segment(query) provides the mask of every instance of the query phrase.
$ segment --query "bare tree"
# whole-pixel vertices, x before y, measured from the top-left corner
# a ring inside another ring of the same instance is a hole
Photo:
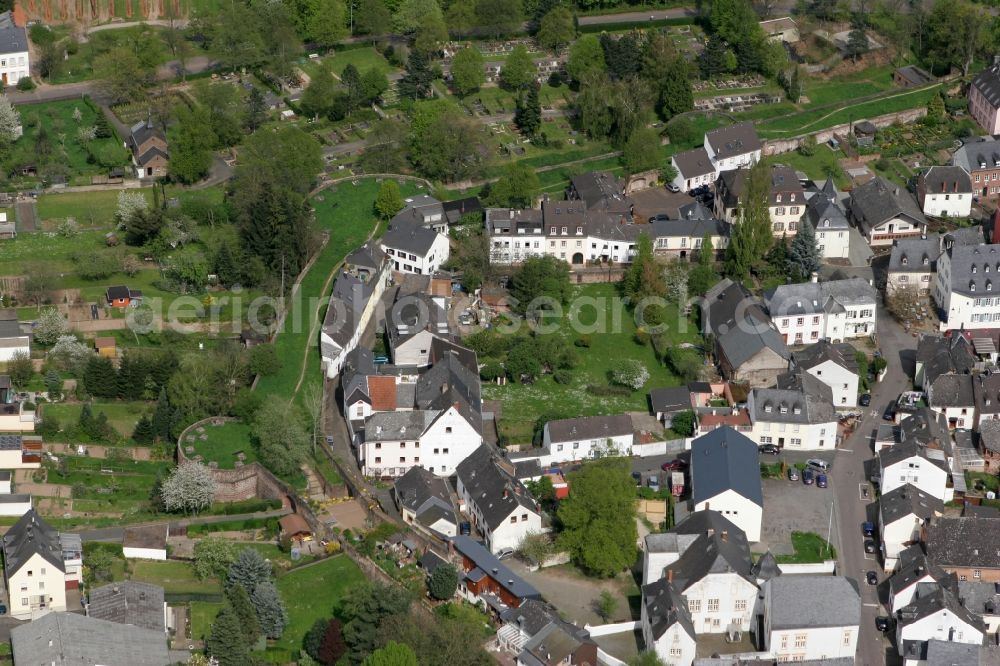
[[[892,288],[891,285],[887,287],[885,300],[887,309],[894,318],[901,323],[910,323],[913,319],[922,305],[920,295],[917,289],[910,285]]]

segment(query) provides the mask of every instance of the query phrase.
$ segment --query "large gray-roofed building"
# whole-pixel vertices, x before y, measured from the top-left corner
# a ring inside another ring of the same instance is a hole
[[[765,583],[765,606],[768,619],[764,621],[773,630],[858,626],[861,618],[861,600],[855,581],[842,576],[782,575]]]
[[[705,510],[692,513],[671,531],[678,536],[695,537],[680,553],[680,558],[665,567],[665,574],[682,593],[692,585],[702,580],[710,574],[736,573],[756,585],[756,581],[752,573],[753,565],[749,544],[745,532],[717,511]]]
[[[16,572],[36,553],[61,571],[66,572],[58,532],[48,525],[39,515],[33,507],[19,519],[3,536],[4,572],[8,580]]]
[[[952,157],[952,164],[963,168],[970,173],[986,169],[1000,168],[1000,141],[987,136],[986,138],[969,141],[956,150]]]
[[[164,592],[162,587],[136,581],[124,581],[112,583],[92,589],[88,594],[87,615],[93,618],[164,632],[166,632]]]
[[[41,664],[59,666],[169,666],[178,660],[168,652],[166,639],[162,631],[121,624],[67,612],[54,612],[11,629],[11,640],[15,664]]]
[[[13,19],[13,14],[10,10],[0,14],[0,54],[4,54],[25,52],[29,51],[29,45],[26,28],[22,26],[17,26]]]
[[[476,504],[485,522],[491,531],[510,518],[512,512],[520,506],[537,513],[539,508],[522,483],[498,465],[494,458],[493,452],[488,444],[483,444],[457,466],[456,475],[469,496]]]
[[[851,194],[850,211],[853,219],[866,236],[877,226],[898,216],[909,218],[913,223],[926,226],[926,219],[912,195],[903,187],[890,183],[879,175],[872,180],[854,189]]]
[[[552,442],[560,442],[575,441],[629,435],[633,433],[632,419],[627,415],[622,415],[581,417],[549,421],[546,426]]]
[[[401,224],[390,226],[382,238],[382,245],[395,250],[399,250],[422,257],[429,252],[437,238],[438,234],[434,229],[418,224]]]
[[[879,509],[884,524],[888,525],[902,518],[913,515],[921,519],[928,519],[943,512],[944,506],[941,500],[927,494],[911,484],[907,484],[881,496],[879,504]]]
[[[951,270],[950,279],[951,291],[974,298],[991,293],[995,289],[1000,292],[1000,259],[1000,244],[990,244],[988,245],[955,245],[945,251],[949,254]]]
[[[946,569],[974,568],[979,569],[1000,569],[1000,530],[993,519],[966,517],[942,517],[937,519],[927,528],[926,547],[928,560]]]
[[[679,623],[684,630],[693,640],[696,635],[691,616],[686,603],[680,592],[669,582],[665,579],[661,579],[643,586],[641,590],[642,600],[650,626],[651,636],[654,641],[662,637],[670,627]]]
[[[833,343],[825,339],[817,342],[793,354],[795,367],[808,370],[829,361],[857,375],[858,369],[856,351],[852,346],[846,343]]]
[[[939,376],[951,373],[961,374],[969,372],[975,367],[976,359],[971,344],[962,335],[955,335],[948,337],[937,335],[922,335],[918,341],[916,360],[916,369],[915,386],[929,386]]]
[[[373,413],[367,420],[365,424],[365,438],[367,442],[400,440],[407,439],[417,439],[436,418],[439,412],[435,410],[414,410],[412,411],[384,412]]]
[[[765,294],[765,304],[772,317],[783,316],[791,316],[804,314],[839,313],[851,306],[875,305],[877,295],[873,286],[859,277],[825,282],[809,282],[798,284],[781,285]]]
[[[765,350],[772,352],[776,362],[771,374],[775,376],[785,369],[791,356],[783,337],[777,330],[762,307],[742,285],[724,279],[706,294],[705,303],[702,307],[702,326],[704,335],[712,335],[715,340],[717,353],[722,357],[723,373],[727,374],[727,367],[738,378],[740,367]]]
[[[806,208],[806,218],[818,229],[845,230],[849,228],[849,223],[834,182],[829,178],[819,192],[815,193],[808,201]]]
[[[742,122],[705,132],[705,142],[711,146],[715,152],[715,162],[748,154],[762,149],[762,144],[753,124],[749,122]]]
[[[926,389],[928,401],[928,405],[932,408],[964,407],[973,408],[975,404],[975,392],[973,386],[973,376],[965,374],[950,374],[937,377]]]
[[[541,599],[541,595],[536,588],[515,573],[480,543],[465,535],[453,537],[452,541],[458,553],[472,562],[475,568],[466,573],[466,577],[483,577],[488,576],[515,597],[522,600],[531,599]]]
[[[732,490],[758,505],[763,507],[763,496],[759,468],[759,454],[757,444],[730,427],[721,427],[693,440],[691,447],[691,472],[693,500],[696,504],[710,499],[728,490]]]
[[[632,203],[630,198],[624,194],[624,182],[607,171],[593,171],[571,177],[567,195],[567,199],[579,199],[586,203],[588,209],[595,211],[601,211],[612,214],[631,216]]]
[[[936,233],[931,233],[921,238],[898,239],[892,248],[888,268],[889,273],[933,273],[936,268],[937,259],[941,252],[941,236]]]
[[[676,165],[681,177],[685,179],[690,179],[711,174],[715,175],[715,166],[704,147],[700,147],[694,149],[675,154],[672,159]]]

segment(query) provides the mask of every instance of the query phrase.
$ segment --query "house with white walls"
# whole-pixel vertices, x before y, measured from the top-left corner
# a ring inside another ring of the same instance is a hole
[[[486,548],[495,554],[506,548],[517,549],[527,535],[544,532],[538,505],[515,475],[511,464],[495,456],[489,445],[484,444],[458,464],[456,471],[457,489],[461,512],[469,517],[480,533]]]
[[[806,283],[781,285],[765,293],[764,298],[765,306],[777,330],[783,335],[788,345],[810,344],[824,338],[837,343],[850,339],[876,335],[876,313],[877,293],[873,286],[863,279],[857,277],[820,283],[814,275],[812,281]]]
[[[497,647],[514,657],[518,666],[537,666],[541,664],[598,664],[597,644],[590,636],[588,631],[562,619],[555,608],[545,602],[535,599],[527,599],[516,608],[506,608],[499,613],[502,626],[497,632]]]
[[[833,450],[837,442],[837,415],[833,405],[830,388],[819,379],[806,372],[779,375],[777,388],[765,389],[752,389],[747,399],[747,408],[753,425],[751,437],[758,445],[773,444],[784,450],[814,451]]]
[[[928,407],[935,413],[945,418],[949,428],[970,429],[976,425],[976,404],[974,384],[974,376],[966,374],[947,374],[938,377],[925,387]]]
[[[886,291],[891,293],[901,289],[911,288],[922,294],[930,293],[932,287],[938,259],[941,253],[942,239],[939,234],[933,233],[917,238],[908,238],[895,241],[890,256],[887,272]]]
[[[712,185],[716,180],[718,173],[717,169],[704,146],[671,155],[671,164],[677,173],[671,184],[680,191],[687,192],[699,187]]]
[[[631,455],[635,437],[631,416],[623,415],[582,417],[550,421],[545,424],[543,431],[542,447],[545,451],[540,460],[542,466],[566,462],[583,460],[606,455]]]
[[[849,259],[851,240],[851,227],[833,179],[828,179],[820,190],[811,197],[808,201],[802,223],[809,223],[813,225],[819,251],[823,259]]]
[[[852,189],[849,206],[850,218],[872,247],[891,245],[896,239],[919,237],[926,233],[927,221],[913,196],[902,186],[890,182],[878,176],[872,180]]]
[[[645,539],[645,547],[643,580],[648,584],[665,580],[683,596],[695,631],[699,634],[708,634],[750,630],[758,591],[747,535],[735,523],[716,510],[695,511],[668,533],[648,535]]]
[[[438,535],[453,537],[458,533],[458,523],[457,514],[453,505],[448,481],[424,468],[414,466],[394,482],[393,496],[404,522],[417,528]]]
[[[423,275],[433,274],[447,261],[450,251],[448,236],[424,225],[402,224],[395,226],[391,225],[382,238],[380,246],[387,256],[392,270],[396,272]]]
[[[916,184],[917,199],[924,214],[937,217],[967,218],[970,214],[973,201],[973,188],[970,174],[961,166],[944,165],[946,166],[932,166],[918,176]]]
[[[759,469],[759,454],[757,444],[744,435],[729,427],[721,427],[692,440],[690,476],[692,487],[692,503],[695,511],[713,510],[718,512],[743,530],[749,542],[756,542],[760,540],[763,506],[763,495]]]
[[[894,614],[907,605],[911,604],[919,587],[934,586],[945,587],[953,591],[957,590],[957,577],[949,573],[929,560],[920,545],[916,544],[906,547],[899,552],[897,560],[897,568],[888,581],[888,610]]]
[[[915,389],[925,389],[930,386],[937,377],[948,374],[967,374],[975,367],[977,360],[971,342],[961,335],[946,336],[935,334],[922,334],[918,340],[914,384]]]
[[[30,78],[30,57],[28,35],[24,25],[18,25],[15,19],[19,12],[7,11],[0,14],[0,89],[8,86],[15,87],[22,78]]]
[[[884,495],[909,484],[931,497],[946,503],[952,500],[954,495],[954,487],[949,487],[950,475],[946,455],[942,449],[925,446],[913,441],[908,441],[882,451],[878,455],[881,483],[881,491]]]
[[[934,640],[981,646],[984,640],[985,630],[982,621],[960,603],[958,597],[946,588],[934,586],[917,586],[914,597],[909,604],[900,608],[897,614],[896,635],[898,654],[908,664],[922,662],[921,656],[926,655],[928,641]]]
[[[768,200],[768,209],[772,225],[772,232],[775,238],[790,237],[795,235],[806,208],[807,201],[804,189],[795,171],[787,166],[776,165],[771,168],[770,177],[771,185]],[[743,206],[743,199],[750,171],[749,166],[735,170],[722,172],[716,183],[716,196],[715,201],[716,213],[719,218],[733,224],[738,224]]]
[[[667,579],[661,579],[642,586],[641,611],[640,625],[646,649],[654,651],[661,662],[668,666],[690,666],[696,655],[696,635],[692,620],[683,597]]]
[[[1000,274],[1000,244],[972,245],[956,245],[942,252],[939,258],[932,293],[933,298],[939,309],[941,331],[997,328],[1000,321],[1000,292]]]
[[[860,379],[855,348],[846,343],[832,343],[826,340],[820,341],[794,354],[792,365],[794,370],[808,373],[830,388],[832,401],[835,409],[851,409],[857,406],[858,392]]]
[[[942,515],[944,507],[942,500],[931,496],[912,485],[906,484],[890,492],[882,494],[878,503],[880,539],[885,571],[895,570],[901,552],[906,548],[919,542],[923,528],[928,525],[933,517]]]
[[[41,436],[0,433],[0,469],[10,470],[23,469],[37,469],[41,467],[42,448],[43,448]]]
[[[16,311],[10,309],[0,310],[0,362],[6,362],[12,360],[17,354],[25,354],[30,356],[31,342],[31,337],[29,333],[23,330],[17,318]]]
[[[705,151],[718,173],[751,166],[760,161],[762,153],[762,144],[752,122],[741,122],[706,132],[704,136],[704,147]]]
[[[123,536],[123,556],[127,559],[144,559],[164,561],[167,559],[167,541],[169,534],[168,524],[146,526],[136,526],[125,528]]]
[[[765,582],[763,590],[764,598],[762,628],[763,635],[758,637],[758,643],[779,662],[855,657],[861,618],[861,599],[855,582],[843,576],[782,575]]]
[[[48,525],[32,508],[20,518],[3,536],[4,574],[9,597],[9,612],[12,617],[22,620],[33,620],[50,612],[66,610],[67,569],[59,533]]]

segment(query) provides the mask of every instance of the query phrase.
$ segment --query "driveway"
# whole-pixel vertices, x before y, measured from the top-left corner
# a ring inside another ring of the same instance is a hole
[[[762,479],[765,509],[763,516],[761,540],[753,546],[753,551],[762,553],[769,550],[776,555],[793,554],[790,536],[792,531],[814,532],[826,539],[834,498],[831,488],[820,489],[814,485],[806,485],[800,481],[790,481],[786,479]],[[832,477],[838,471],[834,469],[827,475]]]
[[[562,565],[530,572],[524,563],[512,557],[505,562],[509,568],[531,584],[569,620],[581,626],[586,624],[595,625],[604,623],[592,607],[604,589],[610,591],[619,602],[610,622],[633,620],[626,591],[635,591],[635,586],[630,574],[622,574],[611,580],[602,580],[586,578],[567,565]]]

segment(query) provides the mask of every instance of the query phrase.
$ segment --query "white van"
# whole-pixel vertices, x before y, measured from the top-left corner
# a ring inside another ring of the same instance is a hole
[[[824,460],[818,459],[809,459],[806,464],[811,467],[821,472],[828,472],[832,465]]]

